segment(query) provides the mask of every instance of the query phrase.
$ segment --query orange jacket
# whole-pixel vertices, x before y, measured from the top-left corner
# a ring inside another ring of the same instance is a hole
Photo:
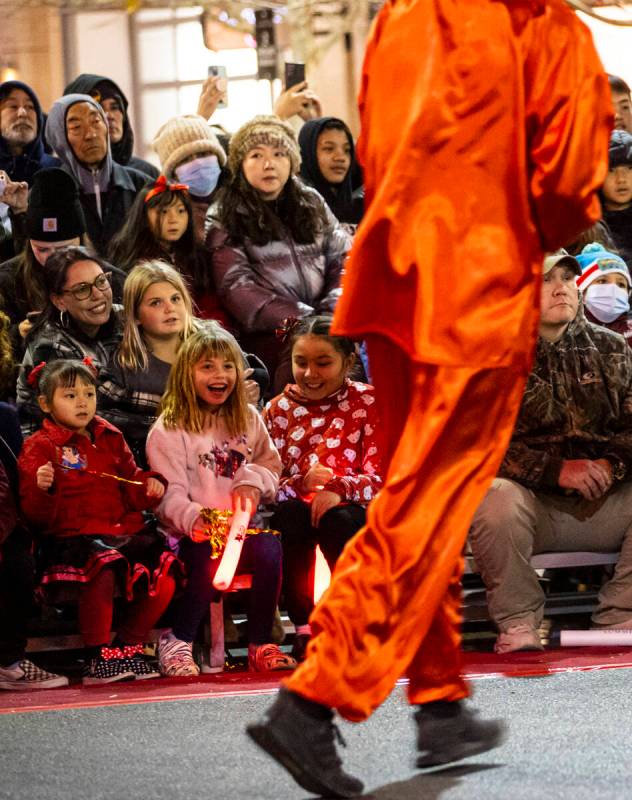
[[[363,127],[358,152],[364,167],[368,209],[356,236],[336,314],[335,332],[356,336],[384,334],[419,361],[450,366],[497,367],[515,363],[528,369],[536,334],[537,314],[533,313],[543,254],[564,245],[601,216],[596,192],[605,177],[612,116],[608,83],[587,29],[562,0],[432,0],[387,0],[376,20],[364,63],[360,102]]]

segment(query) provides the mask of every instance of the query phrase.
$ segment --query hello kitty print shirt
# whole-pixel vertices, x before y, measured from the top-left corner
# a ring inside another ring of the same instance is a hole
[[[323,487],[340,495],[344,501],[367,505],[380,489],[382,484],[380,459],[376,442],[377,423],[374,388],[366,384],[347,380],[337,392],[322,400],[316,401],[308,400],[295,385],[288,385],[282,394],[272,399],[264,409],[264,417],[269,433],[281,457],[283,468],[276,502],[298,499],[309,501],[312,495],[302,491],[302,479],[316,461],[334,470],[334,478]]]

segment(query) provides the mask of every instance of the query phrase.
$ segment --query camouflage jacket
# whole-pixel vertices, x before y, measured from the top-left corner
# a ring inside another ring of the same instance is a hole
[[[531,489],[550,489],[557,486],[563,461],[569,459],[592,459],[607,458],[613,465],[627,470],[626,478],[632,478],[632,351],[622,336],[587,321],[581,309],[560,340],[554,343],[538,338],[534,367],[528,379],[514,433],[499,472],[499,477],[512,479]]]

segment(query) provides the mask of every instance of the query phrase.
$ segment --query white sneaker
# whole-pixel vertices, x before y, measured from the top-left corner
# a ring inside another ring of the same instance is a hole
[[[531,625],[527,623],[520,623],[509,626],[506,630],[499,633],[494,648],[496,653],[501,654],[519,651],[539,651],[544,650],[538,631]]]
[[[0,667],[0,689],[11,691],[26,691],[57,688],[68,686],[69,682],[67,677],[51,673],[37,666],[32,662],[26,659],[22,659],[15,666],[7,667]]]
[[[158,646],[158,655],[160,672],[164,675],[170,677],[181,676],[197,676],[201,673],[198,666],[194,661],[192,653],[192,643],[177,639],[171,634],[163,634],[160,638]]]

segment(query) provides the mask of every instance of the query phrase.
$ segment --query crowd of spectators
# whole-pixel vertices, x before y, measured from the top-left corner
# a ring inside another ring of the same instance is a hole
[[[33,601],[74,602],[85,647],[84,684],[200,673],[192,648],[211,600],[218,559],[208,514],[250,504],[254,534],[246,538],[238,568],[253,575],[248,606],[248,664],[255,671],[291,669],[304,657],[309,640],[315,548],[319,545],[332,570],[346,542],[364,523],[367,507],[382,483],[378,422],[362,345],[329,332],[345,262],[364,209],[362,178],[351,131],[343,120],[323,115],[318,98],[305,83],[281,93],[273,114],[256,116],[231,135],[211,121],[223,90],[218,77],[205,81],[197,112],[167,119],[152,140],[161,170],[136,155],[127,99],[114,80],[84,73],[70,83],[44,116],[34,89],[16,80],[0,84],[0,503],[0,688],[29,690],[67,685],[68,678],[45,671],[26,657],[26,634]],[[544,264],[541,323],[535,362],[506,459],[472,525],[470,544],[488,592],[490,615],[498,627],[497,652],[539,648],[544,598],[529,557],[548,550],[605,550],[622,553],[612,576],[602,588],[592,624],[603,628],[632,626],[632,580],[627,569],[632,459],[632,276],[632,117],[630,89],[622,79],[610,76],[615,122],[602,194],[603,220]],[[278,604],[287,610],[296,632],[291,655],[272,640]],[[142,649],[150,629],[162,624],[156,662]],[[126,610],[112,638],[114,595],[120,595]],[[290,116],[302,123],[297,137]]]

